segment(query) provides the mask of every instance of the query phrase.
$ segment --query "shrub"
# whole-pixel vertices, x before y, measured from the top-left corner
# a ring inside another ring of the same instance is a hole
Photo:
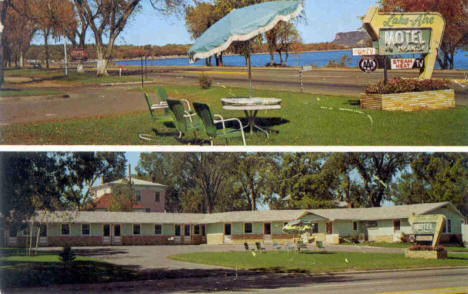
[[[431,247],[433,246],[427,245],[414,245],[410,247],[409,250],[414,251],[439,251],[437,252],[444,251],[445,249],[445,247],[441,246]]]
[[[61,261],[65,263],[67,263],[71,262],[75,260],[75,255],[70,246],[65,246],[62,251],[59,255]]]
[[[210,88],[212,84],[212,80],[207,75],[203,74],[199,77],[199,83],[201,88],[204,89],[208,89]]]
[[[351,65],[352,58],[346,54],[342,56],[341,57],[339,61],[337,59],[333,58],[329,59],[327,64],[326,67],[347,67],[350,65]]]
[[[389,94],[409,92],[418,92],[434,90],[439,90],[450,89],[448,80],[440,80],[428,79],[424,80],[404,79],[398,77],[391,80],[386,84],[382,81],[380,81],[376,84],[368,86],[366,90],[366,94]]]

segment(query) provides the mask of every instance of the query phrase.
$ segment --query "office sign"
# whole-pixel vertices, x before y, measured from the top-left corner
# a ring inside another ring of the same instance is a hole
[[[411,215],[408,220],[411,226],[412,232],[414,235],[416,242],[432,242],[432,246],[438,245],[443,228],[446,219],[444,215],[418,215],[420,216]]]
[[[378,67],[378,62],[376,58],[372,57],[364,57],[360,59],[358,63],[360,70],[367,73],[374,72]]]
[[[424,68],[424,59],[420,58],[401,58],[399,59],[391,59],[391,69],[394,70],[409,69],[420,68]]]
[[[73,49],[70,54],[73,60],[83,60],[87,59],[87,55],[85,50],[83,49]]]
[[[369,48],[353,48],[353,56],[368,56],[377,55],[377,49],[372,47],[367,47]]]

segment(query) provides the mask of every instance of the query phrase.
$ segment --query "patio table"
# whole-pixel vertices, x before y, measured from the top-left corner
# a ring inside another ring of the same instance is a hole
[[[223,109],[228,110],[237,110],[244,111],[247,119],[248,123],[245,128],[250,127],[250,133],[253,133],[254,128],[259,130],[266,134],[268,138],[269,136],[268,131],[255,124],[256,117],[259,111],[266,110],[276,110],[281,109],[281,104],[282,100],[275,98],[264,98],[254,97],[250,98],[222,98],[221,101],[223,105]]]

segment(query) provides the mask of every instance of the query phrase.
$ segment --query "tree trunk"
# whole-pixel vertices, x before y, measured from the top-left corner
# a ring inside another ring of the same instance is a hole
[[[49,69],[49,63],[50,55],[48,43],[49,30],[48,29],[44,31],[44,44],[45,54],[46,64],[46,68]]]
[[[211,57],[207,58],[206,57],[205,62],[206,66],[212,66],[211,61]]]
[[[22,68],[24,67],[24,57],[23,50],[20,51],[19,62],[19,67]]]
[[[97,76],[108,75],[107,70],[107,60],[104,55],[102,46],[100,45],[96,45],[97,53],[97,69],[96,74]]]
[[[284,64],[283,63],[282,51],[281,50],[277,50],[278,53],[280,58],[280,64]]]
[[[270,60],[269,65],[272,66],[274,65],[274,52],[273,50],[269,50]]]
[[[5,52],[7,44],[5,35],[3,34],[4,26],[4,22],[6,17],[6,13],[8,2],[9,1],[1,1],[0,4],[0,88],[2,87],[4,80],[4,69],[3,71],[4,64]]]
[[[287,50],[285,53],[285,57],[284,64],[286,65],[288,60],[289,54]]]

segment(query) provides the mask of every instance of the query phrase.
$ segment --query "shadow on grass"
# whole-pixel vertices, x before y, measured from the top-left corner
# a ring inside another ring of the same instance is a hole
[[[212,269],[171,269],[163,268],[142,270],[137,266],[121,266],[104,262],[84,261],[79,261],[68,264],[58,263],[44,263],[6,262],[0,267],[1,289],[21,288],[16,290],[27,292],[32,291],[27,287],[48,287],[43,289],[35,289],[34,293],[67,292],[86,292],[90,291],[98,293],[116,291],[146,291],[153,288],[155,292],[163,292],[168,293],[172,292],[187,291],[193,293],[219,291],[243,291],[257,289],[273,289],[283,287],[301,287],[307,284],[318,283],[343,282],[350,280],[347,276],[329,275],[314,276],[301,269],[267,268],[260,268],[252,270]],[[51,288],[52,285],[62,285]],[[183,283],[178,279],[184,279]]]
[[[468,260],[468,254],[467,257],[456,257],[450,256],[446,259],[459,260]]]
[[[311,254],[315,255],[317,254],[321,255],[336,254],[336,252],[322,251],[302,251],[298,253],[303,254]]]

